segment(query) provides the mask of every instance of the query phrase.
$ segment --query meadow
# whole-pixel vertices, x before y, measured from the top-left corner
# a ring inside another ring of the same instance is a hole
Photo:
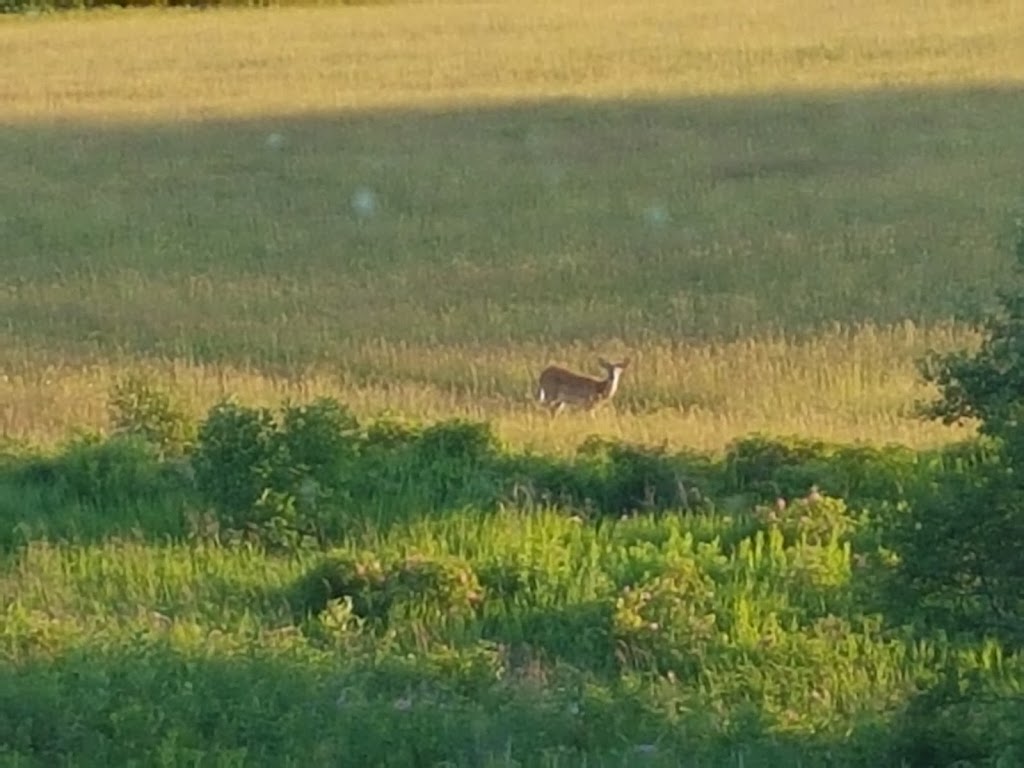
[[[0,435],[0,765],[1005,766],[1023,763],[1020,634],[992,628],[980,603],[917,590],[929,566],[924,526],[969,496],[988,459],[972,422],[956,427],[918,417],[916,403],[934,396],[915,363],[927,350],[977,349],[982,320],[1009,281],[1024,166],[1024,19],[1014,3],[864,0],[841,7],[804,0],[557,4],[531,0],[203,11],[160,9],[0,17]],[[570,411],[552,420],[530,400],[537,373],[550,362],[594,372],[597,356],[633,358],[615,401],[591,416]]]
[[[6,286],[1,298],[3,432],[52,443],[74,426],[103,427],[105,390],[118,374],[142,365],[173,377],[194,401],[197,414],[228,391],[265,403],[311,391],[338,395],[366,416],[386,410],[428,420],[457,414],[493,420],[506,440],[549,450],[568,451],[590,432],[713,449],[754,430],[932,446],[950,439],[949,432],[911,418],[908,405],[925,395],[911,361],[926,349],[971,345],[972,327],[1008,268],[1009,236],[1019,207],[1021,27],[1004,4],[936,4],[934,13],[871,2],[837,13],[789,1],[745,10],[608,3],[583,17],[568,7],[441,4],[329,10],[98,13],[1,21],[3,130],[0,141]],[[549,428],[529,402],[534,378],[549,361],[592,370],[597,354],[636,358],[621,395],[622,410]],[[372,213],[353,202],[373,199]]]

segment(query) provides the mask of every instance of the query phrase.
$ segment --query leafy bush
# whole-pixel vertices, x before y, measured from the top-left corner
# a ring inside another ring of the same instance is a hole
[[[546,506],[568,507],[585,514],[593,508],[600,508],[600,502],[604,494],[604,478],[602,469],[596,461],[580,460],[573,462],[556,457],[526,452],[528,453],[504,456],[499,467],[503,480],[503,496],[515,504],[524,507]]]
[[[326,397],[304,406],[285,405],[279,420],[269,409],[244,407],[231,402],[223,402],[212,409],[200,427],[197,446],[192,458],[198,489],[230,528],[253,529],[287,539],[287,531],[322,535],[323,518],[318,503],[338,492],[343,486],[342,471],[358,454],[358,425],[347,409]]]
[[[499,455],[499,443],[489,423],[477,423],[460,420],[451,420],[432,425],[423,430],[415,444],[411,458],[413,475],[422,490],[421,497],[434,507],[454,506],[471,503],[484,508],[492,506],[500,499],[500,486],[495,471],[496,460]]]
[[[700,481],[703,486],[710,473],[708,464],[696,467],[692,458],[688,465],[683,460],[684,453],[677,456],[670,455],[664,447],[653,448],[593,437],[580,445],[579,454],[600,467],[604,485],[596,495],[602,512],[614,514],[672,509],[688,510],[701,507],[705,496],[694,482]]]
[[[918,611],[934,623],[974,632],[997,631],[1024,639],[1024,490],[1015,474],[996,462],[967,473],[949,473],[933,493],[919,501],[894,526],[891,543],[900,556],[899,576],[909,598],[919,602]]]
[[[300,513],[312,513],[319,501],[327,499],[340,490],[344,470],[355,460],[359,449],[359,424],[349,410],[331,398],[320,398],[307,405],[286,405],[282,414],[278,436],[280,447],[279,456],[288,462],[280,468],[280,481],[285,490],[293,490],[300,505]]]
[[[956,352],[943,355],[929,354],[920,364],[925,379],[938,386],[939,398],[922,408],[923,416],[951,423],[972,419],[980,420],[980,433],[993,441],[994,450],[971,468],[946,471],[935,491],[916,504],[897,531],[897,546],[902,562],[901,573],[908,592],[978,629],[1008,630],[1020,640],[1024,639],[1024,508],[1024,287],[1024,226],[1016,246],[1017,282],[1001,295],[1001,310],[987,319],[985,341],[975,353]]]
[[[184,406],[167,391],[156,385],[150,378],[137,374],[132,374],[118,381],[113,385],[108,401],[108,412],[116,434],[137,436],[154,445],[163,457],[181,456],[191,448],[196,436],[196,426]]]
[[[436,611],[446,616],[475,610],[483,599],[483,590],[474,570],[466,561],[453,557],[431,557],[411,556],[385,564],[369,554],[359,557],[343,554],[328,557],[298,580],[292,589],[291,602],[297,614],[317,614],[325,610],[334,600],[350,600],[354,615],[367,619],[385,620],[394,609],[407,612]]]
[[[684,512],[709,509],[709,490],[716,485],[716,468],[708,457],[682,452],[670,455],[664,447],[649,448],[594,436],[581,443],[573,460],[529,454],[505,457],[501,465],[506,495],[520,502],[571,507],[577,512],[616,516],[638,511],[680,510]]]
[[[787,503],[781,503],[771,506],[758,506],[754,514],[769,528],[778,528],[782,533],[787,547],[801,541],[817,545],[823,545],[848,538],[857,526],[843,499],[823,496],[815,489],[807,495]]]
[[[324,611],[332,601],[346,599],[351,601],[353,614],[365,618],[381,618],[386,614],[388,607],[386,584],[387,573],[384,567],[375,557],[368,555],[359,557],[347,555],[330,555],[297,580],[291,589],[290,602],[297,616],[315,615]]]
[[[619,661],[627,666],[655,670],[663,674],[670,672],[685,679],[693,680],[699,676],[703,662],[718,639],[714,606],[715,590],[713,581],[693,560],[683,560],[663,573],[638,585],[624,587],[615,601],[614,634]]]
[[[735,441],[727,452],[723,469],[723,492],[748,494],[761,503],[804,497],[812,488],[859,506],[890,507],[898,506],[927,492],[957,454],[969,455],[974,451],[974,445],[919,452],[897,445],[878,447],[863,445],[837,445],[801,439],[779,439],[757,435]]]
[[[754,491],[761,499],[787,498],[807,492],[811,485],[818,484],[827,488],[823,476],[830,471],[831,447],[822,442],[800,439],[774,439],[759,434],[735,441],[729,448],[725,460],[725,468],[731,487],[737,491]]]
[[[500,446],[490,424],[486,422],[472,422],[459,419],[436,423],[423,430],[417,442],[418,451],[429,462],[438,462],[451,461],[467,465],[482,465],[494,459],[498,452]]]
[[[267,488],[271,486],[282,461],[274,416],[268,409],[243,406],[230,402],[223,402],[214,407],[200,426],[196,449],[192,457],[198,489],[205,499],[231,524],[240,524],[253,514],[254,509]]]
[[[543,571],[536,566],[515,558],[484,563],[477,567],[478,580],[488,599],[504,601],[506,607],[515,605],[516,601],[534,594],[543,580]]]
[[[394,564],[387,580],[389,602],[408,612],[434,611],[447,616],[472,614],[480,605],[485,597],[478,578],[473,568],[468,562],[454,556],[436,557],[427,557],[412,555]]]
[[[1024,737],[1019,726],[1024,719],[1024,698],[1018,690],[1010,690],[977,671],[949,668],[935,685],[913,698],[905,710],[896,720],[889,748],[891,762],[914,767],[985,765],[1000,766],[1020,765],[1024,759]]]
[[[974,352],[958,351],[941,354],[930,351],[918,364],[923,378],[938,388],[940,397],[919,406],[922,416],[949,424],[978,420],[982,434],[1000,435],[1006,428],[1016,426],[1024,409],[1024,287],[1024,222],[1019,227],[1015,253],[1017,263],[1014,278],[1000,294],[1000,309],[986,318],[984,339],[979,349]]]
[[[455,420],[441,422],[424,427],[405,423],[387,416],[369,425],[362,440],[359,459],[359,469],[346,479],[346,490],[350,497],[369,502],[383,502],[426,510],[446,509],[471,504],[481,509],[493,508],[501,499],[500,460],[502,454],[490,424]]]

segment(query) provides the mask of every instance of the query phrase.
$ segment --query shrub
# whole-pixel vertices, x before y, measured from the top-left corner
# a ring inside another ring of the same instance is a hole
[[[778,439],[757,435],[735,441],[728,449],[724,464],[724,491],[750,493],[762,502],[800,497],[816,486],[824,492],[857,504],[893,504],[910,499],[926,490],[942,470],[943,456],[941,452],[919,453],[897,444],[881,448],[865,445],[834,445],[802,439]]]
[[[472,422],[459,419],[436,423],[423,430],[417,442],[417,447],[422,456],[430,462],[451,461],[467,465],[481,465],[491,460],[497,455],[500,446],[490,424],[485,422]]]
[[[754,512],[767,528],[777,528],[782,532],[786,546],[792,546],[801,540],[814,545],[824,545],[848,538],[856,528],[856,523],[843,500],[822,495],[815,489],[807,495],[787,503],[781,503],[771,506],[758,506]]]
[[[281,462],[273,414],[268,409],[247,407],[230,402],[223,402],[213,407],[199,428],[197,446],[192,458],[198,489],[205,499],[231,524],[240,524],[250,516],[264,492],[272,483]]]
[[[943,354],[930,352],[918,363],[923,379],[939,388],[939,398],[919,405],[921,416],[950,424],[977,419],[983,434],[1001,435],[1006,428],[1016,426],[1024,409],[1024,289],[1021,282],[1024,272],[1024,223],[1020,223],[1015,252],[1017,263],[1014,278],[1000,294],[1000,309],[986,318],[984,340],[976,352],[957,351]]]
[[[491,507],[500,500],[501,487],[496,471],[496,460],[500,454],[498,441],[490,424],[451,420],[432,425],[423,430],[414,444],[410,456],[410,470],[424,500],[432,507],[452,507],[470,503],[483,508]]]
[[[365,619],[386,620],[391,611],[435,611],[446,616],[474,611],[483,599],[483,590],[473,569],[466,561],[453,557],[430,557],[412,556],[386,564],[369,555],[356,557],[346,554],[329,556],[297,581],[292,590],[291,604],[298,615],[319,614],[335,600],[350,600],[353,614]]]
[[[192,458],[198,490],[230,528],[262,531],[280,543],[288,543],[289,533],[322,537],[324,520],[319,503],[343,489],[343,471],[358,453],[358,424],[349,411],[333,400],[324,398],[304,406],[286,405],[279,420],[269,409],[244,407],[231,402],[223,402],[212,409],[200,427],[197,446]]]
[[[1001,766],[1020,765],[1024,755],[1024,738],[1021,734],[1020,724],[1024,715],[1024,699],[1019,690],[1007,691],[1005,685],[994,683],[991,676],[949,667],[935,685],[913,698],[895,722],[891,739],[889,756],[892,763],[922,768],[940,765],[984,765]]]
[[[705,497],[695,484],[695,476],[707,474],[707,466],[694,471],[691,461],[690,471],[685,471],[681,456],[671,456],[664,447],[653,448],[592,437],[580,445],[579,454],[601,466],[604,481],[599,500],[602,511],[613,514],[671,509],[690,509],[700,506]]]
[[[994,462],[969,472],[950,472],[934,492],[914,505],[896,522],[892,535],[893,546],[900,556],[899,570],[900,584],[919,605],[919,612],[943,625],[976,632],[999,631],[1024,640],[1024,598],[1024,498],[1024,490],[1016,476],[1000,463]]]
[[[371,556],[334,555],[326,558],[296,581],[292,588],[290,600],[294,613],[299,616],[316,615],[324,611],[333,600],[346,599],[351,601],[353,614],[365,618],[381,618],[387,613],[388,598],[385,586],[387,575],[385,569],[377,559]]]
[[[173,397],[171,393],[159,387],[148,378],[138,374],[131,374],[114,383],[108,398],[108,413],[116,434],[136,436],[154,445],[163,457],[181,456],[191,448],[196,436],[196,426],[183,405]]]
[[[714,607],[714,582],[692,559],[677,563],[664,573],[637,585],[624,587],[616,599],[614,619],[614,635],[620,664],[654,670],[663,674],[670,672],[684,678],[695,679],[701,671],[703,662],[718,637]]]
[[[514,606],[517,600],[535,594],[544,577],[543,571],[538,567],[517,559],[487,562],[477,567],[477,573],[481,587],[490,599],[503,601],[507,607]]]
[[[604,495],[604,482],[603,471],[596,462],[583,459],[574,462],[552,456],[529,453],[504,456],[499,467],[503,480],[503,496],[514,504],[522,506],[556,506],[573,507],[576,511],[585,513],[598,506]]]
[[[282,490],[293,491],[303,514],[312,514],[319,502],[340,491],[343,472],[356,458],[359,448],[359,424],[349,410],[331,398],[320,398],[307,405],[285,405],[278,433],[279,451],[277,456],[287,462],[280,469]]]
[[[737,440],[728,448],[725,463],[730,482],[736,490],[752,490],[767,498],[780,496],[787,497],[806,491],[810,484],[820,480],[820,472],[826,470],[831,453],[828,446],[821,442],[799,439],[780,440],[761,435],[756,435]],[[801,477],[784,485],[779,482],[780,474],[787,469],[791,471],[802,467]]]
[[[472,614],[482,602],[484,594],[476,573],[468,562],[454,556],[436,557],[426,557],[412,555],[394,564],[387,580],[387,590],[390,604],[417,611],[432,610],[446,616]]]
[[[897,533],[903,585],[912,593],[980,629],[1008,630],[1019,639],[1024,637],[1024,497],[1024,323],[1024,225],[1018,233],[1016,284],[1000,295],[1001,309],[988,319],[984,341],[975,353],[928,354],[920,363],[924,379],[938,386],[939,398],[922,408],[922,416],[952,423],[977,418],[982,435],[994,441],[995,453],[966,471],[946,471],[936,491],[914,507]]]

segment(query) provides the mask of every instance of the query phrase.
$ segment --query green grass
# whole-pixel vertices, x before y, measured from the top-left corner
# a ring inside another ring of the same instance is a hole
[[[665,765],[891,765],[901,750],[900,729],[914,726],[902,710],[913,697],[940,683],[944,674],[981,675],[993,691],[1012,692],[1020,682],[1019,662],[990,644],[969,648],[944,640],[922,641],[888,627],[870,608],[876,566],[860,564],[866,552],[834,539],[785,541],[781,532],[760,531],[728,551],[719,538],[749,521],[720,516],[619,522],[596,529],[548,510],[483,516],[470,512],[350,542],[337,551],[398,564],[452,558],[482,578],[500,572],[474,616],[417,598],[392,607],[388,627],[364,622],[340,602],[318,615],[296,620],[293,585],[320,560],[317,555],[273,556],[256,549],[114,540],[87,546],[33,543],[20,553],[0,584],[5,607],[0,641],[6,664],[0,693],[0,724],[9,765],[123,763],[145,756],[147,764],[287,765],[336,763],[490,765]],[[520,590],[508,592],[514,574],[523,579]]]
[[[20,523],[0,540],[4,561],[0,576],[0,758],[8,765],[156,764],[277,765],[285,764],[490,765],[829,766],[1000,764],[1020,754],[1021,667],[1014,642],[968,626],[940,622],[902,590],[891,533],[907,504],[923,503],[943,471],[971,471],[949,455],[792,445],[795,464],[786,462],[780,445],[752,442],[723,463],[694,456],[620,462],[611,455],[568,463],[505,452],[460,457],[470,441],[424,456],[367,436],[322,501],[332,535],[325,548],[234,536],[216,503],[180,469],[121,443],[75,443],[50,459],[13,454],[0,470],[0,518]],[[696,510],[665,508],[619,516],[619,508],[647,507],[629,482],[659,483],[666,467],[682,473]],[[540,498],[544,482],[582,483],[592,502],[549,507]],[[851,500],[803,498],[811,479]],[[789,497],[786,509],[754,505],[757,497]],[[229,453],[220,473],[230,479],[241,470]],[[494,494],[512,478],[512,496],[496,503]]]

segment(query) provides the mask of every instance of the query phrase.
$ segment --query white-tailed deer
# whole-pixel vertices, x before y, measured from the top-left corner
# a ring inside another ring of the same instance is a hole
[[[578,405],[589,411],[599,404],[609,400],[614,396],[618,388],[622,373],[629,364],[629,357],[618,363],[610,363],[600,357],[598,361],[607,374],[605,380],[577,374],[557,366],[550,366],[543,370],[539,377],[537,395],[538,401],[551,409],[553,415],[558,414],[567,404]]]

